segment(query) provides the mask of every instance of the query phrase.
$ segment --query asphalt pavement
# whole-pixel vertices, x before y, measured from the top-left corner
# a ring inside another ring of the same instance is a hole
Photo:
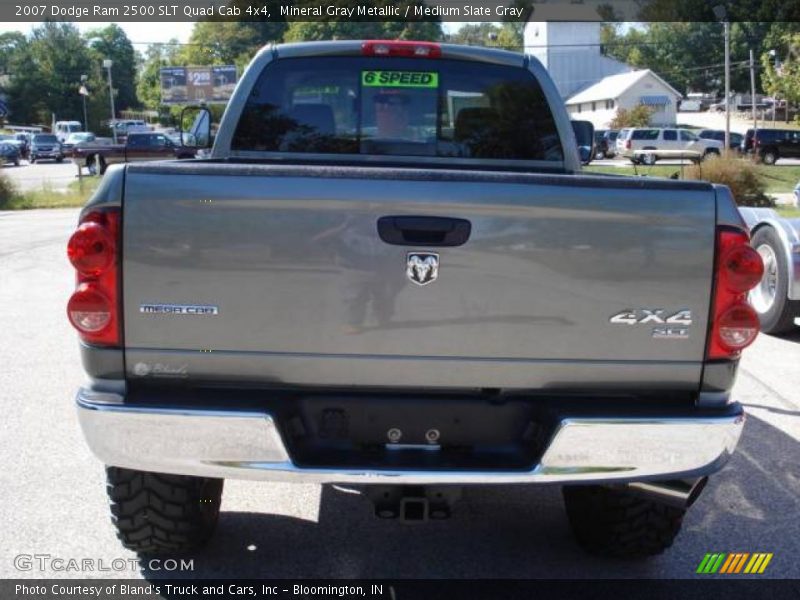
[[[39,161],[33,164],[23,160],[19,166],[8,164],[0,167],[0,171],[14,182],[21,192],[36,191],[44,189],[61,192],[65,191],[70,183],[77,180],[77,167],[68,160],[61,163],[53,161]]]
[[[784,338],[763,336],[745,353],[736,389],[736,399],[745,404],[750,415],[737,451],[730,463],[715,477],[685,519],[684,530],[672,548],[661,557],[635,562],[590,558],[577,547],[570,534],[557,486],[504,486],[467,489],[450,520],[410,525],[373,518],[368,500],[352,490],[323,486],[227,481],[217,534],[208,547],[186,558],[193,559],[194,571],[174,574],[185,577],[346,578],[691,578],[706,552],[770,552],[775,554],[763,577],[800,578],[800,410],[800,329]],[[4,543],[0,547],[0,578],[39,577],[160,577],[168,574],[155,568],[97,571],[56,570],[51,559],[92,559],[95,569],[135,556],[118,545],[109,519],[102,466],[89,452],[80,432],[73,404],[74,392],[84,379],[75,334],[66,320],[65,305],[73,286],[73,274],[65,254],[65,244],[76,223],[77,209],[41,211],[0,212],[0,425],[0,529]],[[26,561],[18,557],[35,555],[50,557]],[[18,570],[32,562],[32,570]]]

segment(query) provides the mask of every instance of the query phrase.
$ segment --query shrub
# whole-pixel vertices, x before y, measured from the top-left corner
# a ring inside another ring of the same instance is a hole
[[[701,163],[688,167],[685,175],[686,179],[702,180],[726,185],[730,188],[736,202],[739,206],[768,207],[774,206],[772,199],[766,195],[766,185],[761,178],[756,166],[750,161],[732,157],[710,157]]]
[[[15,186],[8,176],[0,173],[0,210],[5,210],[13,208],[17,208],[19,201],[19,195]]]
[[[629,110],[620,107],[609,125],[610,129],[619,129],[633,127],[649,127],[650,119],[653,113],[653,109],[644,105],[639,105]]]

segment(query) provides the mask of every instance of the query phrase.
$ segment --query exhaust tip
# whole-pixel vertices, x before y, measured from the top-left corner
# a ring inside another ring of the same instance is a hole
[[[627,484],[623,487],[631,493],[657,502],[684,509],[691,507],[700,495],[707,483],[708,476],[692,480],[677,480],[658,482],[632,482]]]

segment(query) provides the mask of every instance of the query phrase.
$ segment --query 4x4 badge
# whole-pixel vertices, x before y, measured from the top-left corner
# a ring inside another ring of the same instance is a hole
[[[419,252],[409,252],[407,255],[407,277],[414,283],[418,285],[423,286],[433,282],[438,278],[439,262],[439,255],[435,253]]]

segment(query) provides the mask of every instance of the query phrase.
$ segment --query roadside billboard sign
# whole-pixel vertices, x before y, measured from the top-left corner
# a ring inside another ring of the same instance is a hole
[[[214,66],[165,67],[160,70],[161,90],[161,100],[163,104],[181,104],[202,102],[211,103],[227,103],[235,87],[237,80],[237,71],[234,65]]]

